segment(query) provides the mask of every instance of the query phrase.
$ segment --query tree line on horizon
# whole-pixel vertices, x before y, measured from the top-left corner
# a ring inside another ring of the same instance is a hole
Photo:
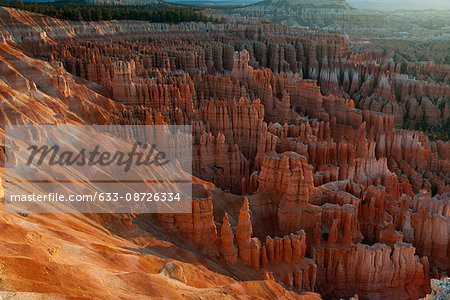
[[[15,8],[41,14],[60,19],[75,21],[98,21],[121,20],[135,20],[159,23],[203,22],[216,22],[213,18],[206,16],[201,13],[194,7],[183,7],[171,4],[148,5],[132,6],[111,6],[90,4],[84,1],[78,3],[65,1],[38,3],[37,2],[31,3],[17,0],[13,1],[6,0],[0,0],[0,6]]]

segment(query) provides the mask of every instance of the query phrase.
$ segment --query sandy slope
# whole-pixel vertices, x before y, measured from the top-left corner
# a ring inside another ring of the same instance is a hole
[[[236,282],[233,278],[213,273],[199,263],[186,263],[166,258],[164,253],[184,251],[170,243],[153,238],[147,233],[145,249],[132,239],[128,240],[113,234],[102,225],[83,215],[67,214],[32,214],[28,216],[0,213],[0,287],[2,291],[34,294],[22,294],[24,298],[39,298],[41,292],[49,295],[88,298],[106,298],[110,299],[129,298],[139,299],[150,297],[162,298],[213,299],[226,299],[238,297],[264,298],[319,299],[318,295],[312,293],[301,296],[285,290],[278,284],[270,280],[246,282]],[[159,272],[167,261],[172,261],[182,268],[187,284]],[[121,231],[123,225],[113,216],[97,216],[97,219]],[[195,253],[189,252],[191,261],[200,259]],[[158,252],[153,249],[163,249]]]

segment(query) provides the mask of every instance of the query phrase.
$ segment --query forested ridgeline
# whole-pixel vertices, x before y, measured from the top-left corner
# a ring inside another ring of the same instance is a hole
[[[29,11],[61,19],[77,21],[126,20],[137,20],[162,23],[199,22],[215,21],[213,19],[202,14],[194,7],[179,6],[166,3],[141,6],[115,6],[97,5],[84,1],[74,2],[60,1],[56,2],[34,3],[19,1],[10,1],[0,0],[0,6],[10,7]]]

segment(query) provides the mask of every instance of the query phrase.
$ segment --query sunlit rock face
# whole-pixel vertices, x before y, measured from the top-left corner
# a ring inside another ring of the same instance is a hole
[[[271,24],[216,24],[190,23],[175,25],[127,21],[95,22],[69,22],[0,7],[0,168],[5,167],[4,124],[38,124],[193,125],[193,213],[146,215],[15,215],[1,213],[0,258],[4,260],[1,280],[8,291],[55,294],[74,297],[110,298],[112,294],[127,298],[203,295],[207,298],[265,297],[295,299],[346,298],[358,295],[360,299],[417,299],[431,293],[430,277],[450,272],[449,217],[450,142],[429,139],[423,132],[397,129],[404,120],[447,121],[450,115],[448,80],[433,80],[449,67],[419,63],[400,66],[390,58],[374,52],[353,53],[345,39],[341,36]],[[346,3],[321,1],[315,9],[338,5],[338,10],[348,10]],[[43,281],[37,284],[22,269],[32,270]],[[302,1],[279,2],[293,6]]]

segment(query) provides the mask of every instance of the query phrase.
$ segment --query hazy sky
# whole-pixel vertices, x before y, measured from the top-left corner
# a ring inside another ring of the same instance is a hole
[[[350,5],[357,8],[366,9],[388,10],[411,9],[450,9],[450,0],[346,0]],[[244,3],[253,3],[260,2],[263,0],[167,0],[170,2],[213,2],[218,4],[222,2]]]
[[[429,1],[421,0],[415,0],[411,1],[405,0],[395,0],[391,1],[387,0],[348,0],[350,5],[356,8],[364,9],[387,10],[408,10],[414,9],[418,10],[423,9],[429,9],[450,10],[450,0],[427,0]]]

